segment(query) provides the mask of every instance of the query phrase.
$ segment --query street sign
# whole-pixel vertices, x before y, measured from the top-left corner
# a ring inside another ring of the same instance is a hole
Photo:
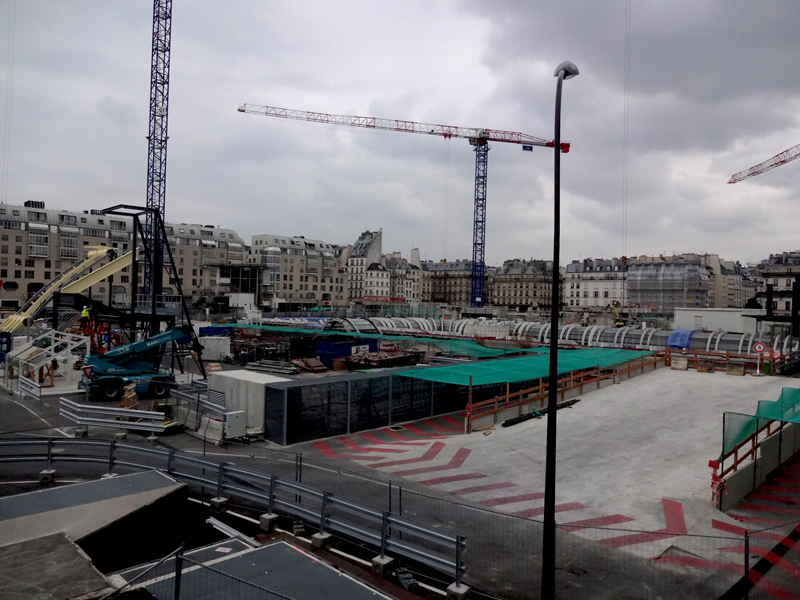
[[[753,350],[757,353],[762,353],[766,351],[766,345],[762,342],[758,342],[753,345]]]

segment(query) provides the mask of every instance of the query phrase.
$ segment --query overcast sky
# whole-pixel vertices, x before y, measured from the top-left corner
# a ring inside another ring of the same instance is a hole
[[[590,257],[711,251],[731,260],[758,261],[772,253],[798,249],[800,160],[734,186],[726,183],[730,175],[800,143],[800,5],[793,1],[643,1],[631,3],[628,112],[627,243],[623,242],[626,1],[343,1],[173,0],[166,220],[230,226],[246,239],[258,233],[301,235],[341,244],[352,243],[363,230],[383,228],[384,252],[419,249],[424,260],[471,258],[475,154],[466,140],[286,121],[236,112],[243,103],[516,131],[552,139],[556,67],[563,60],[575,61],[582,74],[564,84],[562,135],[573,147],[562,159],[562,261]],[[0,43],[4,113],[2,202],[41,201],[49,208],[81,210],[121,203],[145,204],[152,13],[152,1],[1,0],[0,28],[7,43]],[[491,265],[513,258],[552,257],[553,150],[494,143],[489,154],[486,260]]]

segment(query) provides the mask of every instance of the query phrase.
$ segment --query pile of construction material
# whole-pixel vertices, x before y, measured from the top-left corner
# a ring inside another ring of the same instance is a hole
[[[293,360],[293,362],[301,371],[313,373],[324,373],[328,371],[328,368],[317,358],[301,358]]]
[[[270,360],[261,360],[246,365],[245,369],[252,371],[268,373],[275,373],[287,375],[292,375],[300,373],[300,368],[293,363]]]
[[[378,352],[361,353],[346,357],[343,359],[348,370],[355,370],[381,368],[389,368],[405,366],[411,366],[421,363],[424,353],[419,351],[410,351],[396,350],[391,352],[378,351]]]

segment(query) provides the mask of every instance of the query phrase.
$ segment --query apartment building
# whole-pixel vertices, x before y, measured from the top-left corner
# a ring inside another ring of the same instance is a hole
[[[123,254],[132,250],[133,219],[125,217],[100,214],[98,210],[81,212],[47,209],[43,202],[28,201],[22,205],[0,204],[0,279],[3,283],[0,304],[7,307],[19,307],[28,297],[79,259],[86,255],[91,247],[110,247]],[[177,276],[187,298],[196,299],[206,294],[211,294],[216,284],[216,269],[219,265],[243,263],[244,243],[235,231],[207,225],[181,224],[166,223],[165,227],[169,244],[176,262]],[[131,273],[128,267],[107,280],[104,280],[90,290],[91,295],[102,301],[107,301],[110,293],[123,305],[130,301],[122,296],[130,293]],[[177,281],[165,273],[164,294],[177,293]]]
[[[346,262],[347,299],[349,304],[361,303],[364,296],[371,296],[366,291],[366,274],[369,267],[374,264],[380,264],[382,252],[382,230],[372,232],[368,231],[363,232],[349,250]]]
[[[773,304],[772,308],[776,316],[790,316],[792,307],[792,288],[795,276],[800,274],[800,251],[796,252],[785,252],[778,254],[771,254],[768,260],[761,264],[761,279],[757,295],[762,302],[766,302],[766,286],[770,283],[773,287],[772,299]]]
[[[341,262],[343,247],[322,240],[308,239],[303,236],[289,236],[269,234],[252,235],[250,250],[247,260],[249,265],[258,266],[262,269],[260,298],[262,307],[280,310],[326,306],[342,307],[347,305],[347,281]]]
[[[514,259],[504,261],[503,266],[495,270],[488,278],[487,293],[491,304],[497,306],[505,306],[524,312],[532,309],[549,312],[552,306],[552,261]],[[562,305],[565,301],[563,286],[561,291]]]
[[[588,258],[580,261],[574,260],[565,267],[565,279],[563,293],[563,302],[567,310],[581,310],[596,311],[605,309],[608,305],[619,306],[627,305],[626,282],[627,265],[619,258],[605,259],[596,259]]]
[[[421,265],[430,275],[430,301],[436,303],[469,306],[471,299],[471,283],[472,261],[468,260],[458,260],[452,261],[442,260],[438,262],[426,261]]]

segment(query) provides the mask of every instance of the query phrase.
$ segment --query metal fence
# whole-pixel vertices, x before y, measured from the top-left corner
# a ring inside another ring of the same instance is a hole
[[[762,563],[759,567],[757,557],[769,555],[785,536],[795,535],[800,539],[800,521],[792,521],[769,529],[748,531],[741,527],[730,528],[731,533],[720,530],[718,535],[692,535],[681,532],[649,531],[617,527],[559,526],[557,533],[557,582],[562,598],[672,598],[681,597],[716,600],[731,590],[753,588],[750,598],[758,598],[762,587],[779,595],[796,591],[796,583],[763,581],[758,589],[754,586],[770,571],[773,579],[789,568],[800,574],[800,565]],[[297,453],[229,442],[225,456],[248,469],[272,473],[339,494],[379,510],[388,510],[400,516],[447,531],[456,532],[469,540],[467,555],[470,567],[463,578],[465,583],[500,597],[510,599],[538,597],[540,583],[543,522],[533,518],[525,518],[419,491],[403,483],[346,469]]]
[[[497,597],[509,599],[539,597],[542,547],[542,522],[420,492],[387,479],[372,477],[290,452],[240,444],[223,453],[211,445],[205,458],[161,449],[86,440],[50,440],[39,438],[22,445],[16,440],[0,440],[0,463],[17,462],[55,463],[80,462],[97,467],[100,472],[127,467],[161,468],[201,492],[206,498],[222,494],[237,498],[242,505],[268,510],[270,495],[279,501],[272,508],[304,520],[313,527],[378,548],[384,539],[384,551],[417,560],[413,553],[403,552],[402,544],[413,544],[427,552],[442,552],[442,544],[401,525],[406,522],[452,535],[445,545],[452,550],[447,559],[469,563],[463,582]],[[793,597],[800,572],[796,553],[787,555],[790,549],[800,548],[800,520],[761,530],[729,527],[718,535],[689,535],[682,532],[633,530],[625,528],[560,525],[557,532],[557,574],[558,598],[690,598],[707,599],[730,598]],[[339,525],[342,519],[366,533],[360,536]],[[469,540],[468,549],[452,543],[459,535]],[[358,504],[356,513],[347,507]]]
[[[273,474],[267,474],[227,462],[220,462],[176,451],[109,441],[50,438],[26,439],[0,439],[0,463],[45,462],[48,470],[58,463],[86,463],[104,466],[109,473],[116,468],[157,469],[204,492],[207,487],[217,498],[232,497],[259,510],[301,518],[312,524],[322,534],[330,532],[365,543],[379,549],[381,557],[387,552],[415,561],[454,578],[459,585],[467,564],[461,559],[467,542],[462,536],[351,500],[344,496]]]

